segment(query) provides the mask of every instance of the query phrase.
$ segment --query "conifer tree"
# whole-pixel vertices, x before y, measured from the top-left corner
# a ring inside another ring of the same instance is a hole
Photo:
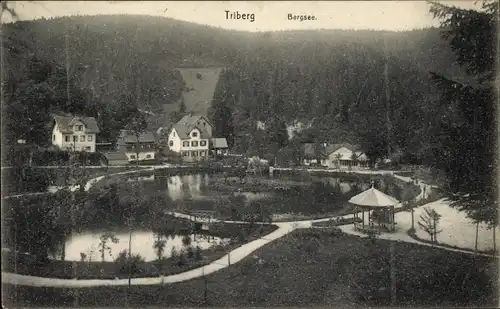
[[[496,139],[494,89],[496,41],[498,18],[498,1],[484,1],[481,10],[473,10],[451,7],[438,3],[431,3],[431,12],[442,21],[443,38],[448,41],[456,56],[456,62],[465,69],[470,78],[468,82],[458,81],[438,73],[431,72],[431,78],[437,86],[440,94],[440,102],[448,111],[441,114],[438,128],[434,129],[433,138],[438,146],[434,148],[434,166],[443,168],[447,177],[447,193],[454,202],[452,205],[466,212],[476,222],[485,222],[492,226],[498,225],[496,192],[496,182],[498,172],[494,169],[498,162],[494,147]]]

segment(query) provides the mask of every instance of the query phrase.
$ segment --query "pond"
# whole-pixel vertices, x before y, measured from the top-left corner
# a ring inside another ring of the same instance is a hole
[[[150,231],[133,231],[132,236],[132,244],[131,251],[133,255],[138,253],[147,261],[153,261],[158,259],[155,243],[160,239],[165,242],[165,245],[162,257],[167,258],[171,257],[173,251],[181,252],[186,250],[190,245],[193,249],[200,246],[201,251],[217,245],[223,245],[228,243],[229,239],[222,239],[218,237],[200,234],[182,235],[174,235],[166,237],[158,237],[158,235]],[[66,241],[66,255],[65,260],[70,261],[81,261],[81,253],[85,254],[87,260],[96,261],[102,261],[102,256],[100,251],[101,245],[100,237],[110,232],[108,231],[87,231],[87,232],[76,234],[70,237]],[[105,250],[104,261],[114,261],[120,252],[129,248],[129,235],[128,231],[118,231],[111,234],[116,237],[117,242],[108,241],[106,245],[109,249]],[[187,236],[190,239],[188,245],[185,244]],[[61,259],[60,254],[52,258]]]
[[[66,239],[66,260],[80,260],[81,252],[97,261],[103,260],[98,249],[101,235],[107,232],[113,232],[118,239],[118,243],[107,242],[112,251],[104,256],[106,261],[114,260],[120,251],[128,249],[128,234],[126,226],[127,215],[123,210],[124,206],[115,200],[135,198],[143,201],[143,212],[135,215],[137,221],[133,228],[132,243],[132,253],[139,253],[147,261],[156,260],[157,256],[154,246],[157,235],[152,231],[174,225],[172,219],[161,217],[165,210],[189,211],[204,210],[211,210],[217,218],[239,220],[249,214],[240,210],[254,207],[260,215],[256,221],[264,221],[268,218],[278,218],[282,215],[296,214],[307,215],[340,215],[352,212],[352,206],[347,202],[351,197],[369,188],[371,184],[369,178],[357,180],[315,176],[289,176],[247,178],[243,184],[237,179],[227,180],[222,175],[212,174],[199,174],[172,176],[160,174],[140,177],[143,193],[138,196],[130,194],[125,184],[117,185],[116,197],[99,197],[91,207],[98,210],[83,214],[80,232]],[[217,244],[223,244],[228,238],[204,237],[192,234],[190,223],[180,222],[184,229],[183,235],[189,235],[193,248],[198,246],[202,249],[207,249]],[[183,248],[182,236],[174,229],[166,234],[175,236],[166,238],[166,245],[163,256],[169,257],[174,246],[178,251]],[[376,185],[400,200],[401,193],[394,185],[380,180]],[[136,181],[132,178],[126,178],[125,183]],[[223,235],[231,237],[238,235]]]
[[[174,201],[182,201],[187,199],[194,200],[205,200],[213,198],[229,196],[229,192],[223,192],[215,190],[211,186],[223,177],[219,175],[199,174],[194,175],[172,176],[162,176],[155,175],[138,177],[139,179],[148,190],[154,191],[163,190],[168,197]],[[370,185],[369,181],[363,182],[349,181],[345,181],[339,178],[313,176],[306,180],[296,176],[282,176],[278,178],[266,177],[262,177],[258,180],[247,180],[246,184],[257,181],[258,182],[267,183],[270,187],[274,184],[277,188],[282,186],[289,187],[296,185],[313,185],[319,183],[325,183],[328,187],[337,189],[342,194],[348,194],[353,190],[358,191],[368,189]],[[266,199],[280,194],[271,190],[265,192],[247,191],[244,188],[233,191],[235,195],[243,195],[250,202],[256,200]],[[129,182],[136,181],[131,176],[126,180]]]

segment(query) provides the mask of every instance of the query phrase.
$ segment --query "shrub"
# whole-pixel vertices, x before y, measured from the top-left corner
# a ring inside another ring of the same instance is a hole
[[[179,254],[176,247],[174,246],[172,246],[171,253],[171,258],[176,258],[178,255]]]
[[[194,252],[193,247],[189,246],[186,250],[187,258],[189,259],[193,259],[194,255]]]
[[[180,267],[186,265],[187,263],[186,256],[184,252],[182,250],[179,254],[177,265]]]
[[[201,249],[199,246],[196,246],[195,251],[195,255],[194,257],[196,261],[201,261],[203,259]]]
[[[185,235],[182,239],[182,243],[185,247],[189,247],[192,241],[190,237],[186,235],[186,237]]]
[[[130,267],[131,274],[136,274],[140,272],[141,271],[140,266],[145,263],[145,261],[143,257],[139,254],[132,254],[129,260],[128,251],[128,250],[124,249],[119,253],[117,258],[115,259],[115,263],[117,266],[120,273],[124,274],[128,274],[129,269],[129,265]]]

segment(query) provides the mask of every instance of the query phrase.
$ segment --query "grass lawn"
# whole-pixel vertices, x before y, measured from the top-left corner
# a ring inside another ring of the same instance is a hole
[[[218,306],[309,306],[313,305],[348,306],[363,306],[390,305],[390,287],[391,289],[389,254],[390,245],[389,241],[362,239],[352,236],[336,236],[327,231],[299,230],[260,249],[239,263],[206,277],[207,303],[204,299],[205,280],[201,278],[171,285],[157,286],[135,286],[130,289],[129,304],[136,306],[152,305],[171,306],[199,306],[204,304]],[[395,244],[395,256],[397,299],[397,306],[493,306],[498,303],[496,281],[497,263],[491,259],[457,253],[411,244]],[[4,285],[6,298],[3,303],[24,306],[72,306],[74,298],[74,289],[17,287]],[[121,306],[125,304],[127,287],[99,287],[78,289],[80,306]]]

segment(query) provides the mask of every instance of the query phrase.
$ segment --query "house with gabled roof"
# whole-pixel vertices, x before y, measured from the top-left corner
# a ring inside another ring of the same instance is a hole
[[[181,154],[183,160],[194,161],[205,159],[212,155],[212,150],[216,153],[223,149],[227,149],[227,142],[225,138],[212,138],[213,126],[204,116],[190,114],[185,116],[173,126],[168,136],[168,145],[170,150]]]
[[[96,119],[94,117],[74,116],[73,115],[67,116],[52,114],[54,121],[53,121],[52,144],[62,150],[70,150],[92,152],[96,152],[96,139],[99,129]]]
[[[326,164],[325,158],[326,154],[325,153],[327,145],[326,143],[305,143],[301,145],[301,150],[303,158],[303,164],[307,166],[322,165]]]
[[[368,166],[368,159],[365,153],[361,150],[360,146],[347,143],[328,144],[328,143],[306,143],[302,145],[302,149],[304,158],[304,166],[313,165],[317,164],[329,168],[363,168]]]
[[[129,130],[122,129],[119,133],[116,144],[116,148],[117,152],[125,153],[126,157],[127,157],[129,162],[136,161],[147,161],[155,159],[156,149],[156,139],[154,134],[150,131],[141,132],[137,138],[135,133]]]
[[[326,153],[326,166],[330,168],[363,168],[368,166],[368,158],[361,149],[359,145],[354,145],[347,143],[342,143],[338,144],[331,144],[326,146],[325,155]]]

